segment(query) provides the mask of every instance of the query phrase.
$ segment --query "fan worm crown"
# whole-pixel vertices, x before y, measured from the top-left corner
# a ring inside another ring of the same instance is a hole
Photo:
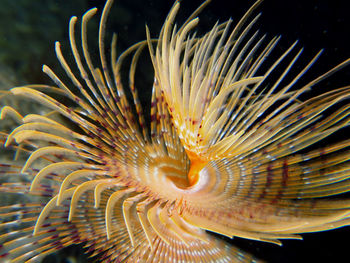
[[[254,11],[262,1],[257,1],[235,25],[231,20],[216,24],[201,37],[194,33],[199,20],[196,16],[210,1],[206,1],[181,25],[177,25],[176,16],[180,8],[179,0],[174,3],[157,38],[146,27],[146,40],[136,43],[118,56],[116,52],[117,36],[112,38],[110,59],[106,54],[105,41],[105,27],[113,0],[108,0],[102,11],[98,33],[99,65],[95,64],[87,44],[87,25],[97,12],[96,8],[87,11],[82,18],[72,17],[69,23],[70,50],[74,59],[68,61],[62,52],[60,42],[55,43],[56,56],[68,80],[64,82],[49,66],[43,65],[43,72],[50,77],[54,85],[30,85],[11,89],[11,93],[38,102],[48,109],[48,113],[23,115],[9,105],[2,108],[1,118],[12,117],[19,125],[8,134],[4,132],[0,137],[5,146],[26,155],[25,164],[0,164],[0,173],[18,179],[29,178],[30,182],[5,183],[0,186],[0,191],[8,193],[21,193],[39,197],[41,201],[0,207],[1,229],[11,225],[15,230],[0,236],[0,258],[14,262],[34,262],[55,251],[72,244],[83,243],[90,255],[104,262],[257,262],[257,259],[209,233],[209,231],[231,238],[235,236],[281,245],[280,239],[301,239],[300,233],[328,230],[348,225],[350,200],[326,198],[349,191],[349,139],[316,150],[317,142],[349,125],[349,87],[345,86],[302,101],[299,96],[349,63],[348,59],[307,84],[299,86],[299,81],[317,59],[320,52],[296,74],[290,73],[303,52],[295,42],[274,61],[268,59],[278,44],[279,36],[268,40],[254,31],[259,17]],[[141,52],[149,52],[154,69],[154,78],[150,108],[150,124],[146,123],[135,80]],[[122,80],[125,65],[128,69],[128,88]],[[81,38],[78,43],[76,28],[77,21],[81,21]],[[325,110],[337,109],[326,115]]]

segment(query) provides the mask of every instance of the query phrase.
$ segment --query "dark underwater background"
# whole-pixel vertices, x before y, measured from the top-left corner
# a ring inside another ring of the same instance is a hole
[[[59,75],[61,72],[55,58],[54,47],[54,40],[61,41],[65,54],[69,54],[68,41],[68,26],[69,18],[74,15],[80,16],[88,9],[96,6],[101,10],[105,1],[101,0],[0,0],[0,89],[8,89],[12,86],[33,83],[50,83],[48,78],[41,71],[41,66],[44,62],[54,69]],[[276,58],[292,44],[295,40],[299,40],[298,47],[305,47],[300,63],[302,65],[311,59],[320,49],[324,49],[323,55],[301,81],[300,85],[309,81],[350,57],[350,15],[345,0],[334,1],[326,0],[299,0],[289,1],[265,0],[256,13],[263,12],[255,28],[260,28],[262,34],[267,33],[267,39],[280,34],[282,38],[276,49]],[[350,249],[348,243],[350,235],[350,226],[319,233],[303,234],[304,240],[284,240],[282,247],[269,244],[236,238],[229,242],[261,259],[274,263],[305,262],[349,262]],[[163,22],[174,1],[162,0],[116,0],[108,20],[106,43],[108,48],[112,31],[118,33],[118,50],[121,51],[138,41],[145,39],[145,24],[149,25],[152,36],[157,37]],[[199,32],[207,32],[217,20],[223,22],[231,17],[235,23],[254,2],[250,0],[213,0],[200,15]],[[94,262],[83,255],[81,247],[77,246],[47,257],[44,262],[56,263],[71,262]],[[320,84],[308,96],[314,96],[324,91],[350,84],[350,66]],[[149,99],[153,74],[150,64],[146,61],[138,70],[138,87],[144,105]],[[182,0],[178,21],[181,22],[200,5],[202,1]],[[98,15],[90,25],[89,41],[92,56],[98,56],[96,52]],[[344,131],[329,140],[336,140],[340,138],[349,138],[349,133]],[[66,55],[67,60],[72,59],[70,55]]]

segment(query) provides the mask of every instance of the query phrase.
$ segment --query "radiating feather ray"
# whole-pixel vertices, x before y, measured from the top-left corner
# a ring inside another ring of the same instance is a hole
[[[130,197],[123,201],[123,215],[125,224],[130,238],[131,244],[134,248],[136,246],[135,241],[133,227],[131,223],[131,216],[130,209],[131,211],[131,206],[135,204],[135,202],[139,202],[141,199],[145,198],[145,195],[144,194],[140,194],[133,197]]]
[[[264,97],[262,92],[256,98],[249,101],[250,96],[253,94],[260,85],[256,85],[250,92],[246,99],[244,101],[234,115],[234,116],[238,116],[233,120],[231,126],[236,128],[234,129],[238,130],[243,124],[242,121],[239,127],[239,122],[244,118],[245,122],[254,118],[259,115],[255,112],[260,109],[259,108],[259,107],[254,105],[259,105],[260,101],[264,102],[264,98],[269,98],[268,96]],[[296,43],[295,43],[286,51],[285,51],[283,55],[278,59],[274,63],[267,71],[265,74],[265,78],[269,76],[273,71],[284,59],[292,50],[295,47]],[[248,101],[251,102],[247,105],[247,109],[253,109],[250,111],[246,111],[241,114],[238,113],[243,109],[243,107]],[[258,99],[262,97],[261,101]],[[272,101],[276,101],[273,99],[272,97]]]
[[[97,134],[97,127],[91,123],[90,123],[85,119],[84,119],[79,116],[73,111],[57,101],[43,93],[24,87],[17,87],[19,88],[15,88],[11,89],[11,92],[16,95],[20,95],[27,96],[55,110],[70,119],[71,119],[82,126],[82,127],[92,131]],[[110,139],[110,136],[109,136],[103,132],[99,134],[104,136],[102,138],[106,139]]]
[[[31,190],[34,190],[39,184],[39,182],[49,174],[54,172],[58,169],[77,169],[90,168],[95,169],[99,168],[95,165],[78,162],[59,162],[57,163],[53,163],[45,167],[38,172],[34,178],[31,185]]]
[[[242,88],[237,90],[235,93],[231,95],[230,101],[227,104],[227,108],[228,106],[227,112],[228,112],[232,113],[234,108],[238,107],[238,102],[242,96],[242,95],[245,90],[246,89]],[[251,58],[251,56],[255,53],[255,49],[259,47],[261,43],[264,38],[261,38],[255,45],[254,47],[246,57],[245,59],[240,66],[240,69],[238,69],[236,75],[237,75],[240,70],[243,69],[244,64],[248,62]],[[226,133],[229,128],[233,126],[234,126],[232,121],[233,119],[234,118],[230,118],[231,121],[227,121],[227,123],[224,128],[223,131],[218,134],[218,137],[222,138],[222,136]],[[239,107],[243,107],[244,105],[245,104],[240,101],[240,103]],[[260,85],[255,85],[255,90],[258,86]],[[231,115],[236,116],[236,112]],[[252,40],[254,39],[254,35],[251,39]],[[250,90],[253,91],[254,89]],[[230,127],[229,126],[228,124],[230,124]],[[250,94],[252,94],[251,91]],[[239,112],[239,110],[236,111]],[[233,130],[229,131],[232,132],[232,131]]]
[[[0,120],[2,120],[7,116],[9,116],[15,120],[16,122],[21,123],[23,122],[23,118],[21,114],[13,108],[9,106],[3,106],[5,107],[1,108],[0,115]]]
[[[63,197],[63,195],[70,184],[74,181],[82,178],[84,179],[93,177],[97,177],[97,178],[107,174],[107,172],[102,170],[84,169],[80,169],[71,173],[65,177],[61,184],[57,200],[57,204],[58,206],[62,203]],[[95,207],[97,203],[98,205],[99,203],[99,197],[95,191]],[[108,185],[110,185],[110,181],[107,181]],[[95,189],[96,190],[97,186]]]
[[[101,17],[99,28],[99,52],[102,69],[105,78],[107,82],[107,88],[109,88],[105,90],[108,92],[104,94],[105,99],[112,109],[116,111],[116,109],[115,105],[112,100],[108,99],[111,93],[115,101],[117,101],[116,98],[113,87],[111,78],[109,74],[105,55],[104,38],[106,21],[111,7],[113,3],[113,1],[108,1],[104,7]],[[114,63],[115,59],[112,63]]]
[[[233,44],[232,42],[232,48],[230,42],[227,42],[228,46],[224,47],[229,51],[222,66],[220,74],[218,77],[218,81],[215,87],[213,92],[216,94],[221,88],[221,87],[225,87],[229,85],[233,82],[235,81],[234,76],[234,75],[237,71],[237,66],[238,62],[241,58],[242,55],[249,44],[254,38],[254,33],[253,35],[253,39],[247,41],[245,45],[237,55],[236,54],[237,51],[238,53],[238,48],[241,43],[249,32],[250,30],[256,22],[259,17],[260,16],[256,16],[247,26],[239,36],[236,41],[235,40]],[[236,56],[231,65],[231,59],[235,56],[236,55]],[[224,79],[221,81],[222,77]]]
[[[98,94],[90,81],[87,73],[84,68],[77,48],[75,38],[75,26],[77,19],[77,17],[73,17],[70,19],[69,28],[69,38],[72,51],[76,63],[82,78],[84,80],[87,85],[89,89],[93,94],[96,99],[99,98]],[[85,14],[89,14],[90,17],[92,13],[96,12],[96,9],[92,9]],[[98,111],[98,112],[102,113],[102,111],[99,105],[95,104]],[[84,35],[83,31],[82,33],[82,37]],[[86,55],[84,52],[84,56],[86,57]],[[90,101],[93,102],[93,100]]]
[[[136,113],[138,118],[139,124],[141,130],[143,135],[143,139],[146,141],[149,141],[149,137],[147,128],[143,114],[142,106],[139,100],[139,98],[137,90],[135,87],[135,78],[136,68],[137,62],[141,53],[143,46],[140,46],[136,51],[132,59],[131,66],[130,65],[129,82],[130,90],[133,96],[134,104],[136,108]]]
[[[34,131],[58,133],[64,135],[72,136],[76,139],[84,141],[89,141],[90,138],[88,138],[69,129],[62,125],[58,125],[49,123],[33,122],[29,122],[31,123],[26,123],[18,127],[11,132],[8,137],[5,144],[5,147],[9,145],[12,142],[13,138],[18,138],[17,134],[22,131]]]
[[[72,72],[63,56],[61,51],[59,42],[56,42],[56,53],[59,60],[61,64],[65,71],[72,81],[76,87],[78,87],[80,92],[84,95],[87,100],[94,105],[94,103],[92,103],[92,99],[85,90],[77,79]],[[90,107],[90,104],[86,103],[80,99],[76,96],[74,96],[74,101],[79,103],[79,105],[83,107],[86,110],[92,115],[95,116],[95,119],[98,119],[98,117],[101,112],[100,110],[99,112],[99,108],[96,109],[99,113],[98,115],[95,110]],[[114,125],[111,126],[114,127]]]
[[[80,157],[86,158],[87,159],[91,159],[95,161],[99,162],[99,159],[93,157],[92,155],[88,154],[82,153],[72,150],[62,147],[50,146],[46,146],[48,147],[43,147],[36,150],[31,153],[21,171],[21,173],[24,173],[35,160],[43,156],[44,155],[50,154],[59,155],[74,155]]]
[[[119,190],[115,192],[109,197],[106,207],[106,225],[107,239],[110,239],[112,235],[112,217],[114,209],[113,209],[117,201],[121,198],[126,194],[135,190],[131,188],[127,188],[129,189]]]
[[[141,145],[143,144],[142,137],[139,133],[139,131],[136,127],[133,120],[134,118],[131,113],[130,108],[130,106],[126,98],[124,90],[120,76],[120,70],[125,58],[131,54],[134,50],[139,50],[145,43],[146,42],[142,41],[138,43],[137,43],[130,47],[123,53],[119,56],[117,61],[113,69],[114,70],[115,80],[115,84],[117,88],[119,100],[120,100],[120,103],[118,103],[119,110],[123,113],[123,117],[125,118],[126,124],[130,129],[126,129],[126,132],[129,133],[129,137],[134,138],[135,136],[137,140]],[[131,68],[133,67],[131,64]],[[131,82],[130,85],[132,84]]]
[[[99,78],[96,69],[92,63],[90,53],[88,49],[87,42],[87,35],[86,33],[87,29],[87,25],[90,19],[94,16],[97,11],[97,8],[89,10],[87,13],[84,14],[82,21],[81,43],[85,60],[91,74],[94,80],[96,86],[98,87],[98,91],[99,91],[103,94],[102,98],[97,92],[97,90],[93,89],[92,92],[93,92],[95,96],[100,106],[101,105],[102,109],[108,111],[106,112],[109,116],[110,115],[107,104],[111,102],[110,101],[103,99],[106,97],[106,93],[105,86],[102,82],[102,78]],[[88,84],[92,86],[92,83]],[[112,126],[111,122],[109,125]]]
[[[40,228],[43,224],[45,219],[48,215],[51,210],[56,206],[57,198],[57,196],[55,196],[47,203],[41,212],[36,221],[35,227],[34,230],[33,235],[35,235],[39,232]],[[65,191],[64,196],[63,198],[65,199],[72,195],[75,189],[75,187],[74,187]]]

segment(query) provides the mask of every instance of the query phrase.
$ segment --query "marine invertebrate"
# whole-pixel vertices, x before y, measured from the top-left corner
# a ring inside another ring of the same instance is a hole
[[[292,89],[317,58],[319,53],[295,76],[283,83],[302,52],[294,44],[269,66],[266,61],[280,38],[274,38],[264,45],[264,38],[250,31],[259,16],[251,18],[253,11],[261,1],[257,1],[234,28],[230,20],[216,25],[201,38],[191,33],[197,23],[196,12],[179,28],[173,24],[180,5],[176,2],[168,15],[158,39],[153,39],[147,29],[147,40],[136,44],[117,57],[115,52],[116,38],[112,41],[111,67],[107,63],[104,40],[105,23],[112,1],[107,1],[101,17],[99,36],[100,66],[93,65],[87,44],[86,25],[97,10],[92,8],[82,17],[81,54],[78,50],[75,33],[76,16],[71,19],[69,27],[71,49],[79,74],[74,74],[63,54],[58,41],[55,46],[58,60],[73,86],[62,82],[48,66],[43,66],[43,70],[57,86],[39,85],[12,88],[11,92],[38,101],[53,111],[46,115],[31,114],[23,116],[11,107],[4,107],[0,116],[11,115],[20,125],[4,137],[5,145],[29,153],[24,166],[2,165],[2,170],[14,177],[27,173],[33,178],[29,183],[9,183],[1,186],[2,191],[17,193],[21,192],[47,198],[47,202],[2,207],[3,226],[13,225],[14,231],[1,236],[0,257],[17,262],[34,261],[51,252],[74,243],[85,243],[92,255],[99,255],[101,261],[150,262],[248,262],[256,260],[204,231],[209,230],[229,237],[236,236],[279,244],[281,239],[300,238],[299,233],[325,230],[348,225],[349,201],[321,198],[346,192],[349,188],[348,153],[349,139],[318,150],[308,150],[310,146],[348,125],[348,106],[340,103],[349,98],[349,87],[343,87],[304,101],[298,100],[299,96],[348,63],[349,59],[299,89]],[[135,85],[135,71],[140,52],[148,47],[155,72],[151,103],[150,128],[146,125]],[[129,89],[123,89],[121,69],[127,56],[131,58],[129,74]],[[325,116],[321,115],[327,110],[336,108],[334,112]],[[272,74],[279,74],[271,85]],[[51,92],[65,99],[59,100]]]

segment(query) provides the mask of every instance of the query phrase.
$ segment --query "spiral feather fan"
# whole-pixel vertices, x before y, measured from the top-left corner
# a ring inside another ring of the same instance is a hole
[[[116,52],[116,36],[112,39],[110,66],[106,57],[104,40],[106,20],[113,1],[108,0],[102,12],[98,37],[100,66],[94,65],[87,44],[87,25],[98,9],[91,9],[83,15],[81,25],[81,45],[77,44],[75,29],[78,17],[72,17],[69,24],[69,39],[73,61],[67,61],[61,51],[60,43],[56,42],[55,51],[68,83],[64,83],[46,64],[42,69],[56,85],[31,85],[12,88],[9,93],[38,102],[49,110],[44,114],[24,114],[9,106],[2,107],[1,118],[10,117],[19,125],[9,133],[1,132],[1,139],[5,147],[26,155],[25,164],[14,163],[0,164],[0,176],[12,179],[0,185],[1,192],[9,194],[24,194],[32,197],[28,202],[0,207],[1,222],[0,257],[7,262],[36,262],[48,254],[73,244],[82,243],[91,257],[95,256],[100,262],[258,262],[258,260],[209,232],[213,232],[231,238],[238,237],[280,244],[282,239],[301,239],[300,233],[328,230],[349,225],[350,200],[330,197],[348,192],[350,188],[349,138],[317,150],[317,143],[349,125],[349,106],[350,88],[346,86],[302,101],[299,97],[333,73],[350,63],[349,59],[309,83],[297,88],[299,80],[317,59],[319,53],[293,77],[290,72],[302,52],[294,44],[271,63],[268,58],[278,43],[279,36],[268,41],[252,30],[259,16],[253,16],[254,11],[261,1],[257,1],[236,25],[230,21],[215,24],[211,30],[202,36],[193,33],[198,23],[197,15],[209,1],[204,2],[180,27],[174,22],[181,4],[176,1],[166,19],[158,38],[153,38],[146,27],[147,39],[134,45],[118,56]],[[135,84],[136,69],[141,53],[148,50],[154,69],[154,78],[150,108],[150,121],[146,122]],[[124,88],[122,69],[130,59],[128,87]]]

